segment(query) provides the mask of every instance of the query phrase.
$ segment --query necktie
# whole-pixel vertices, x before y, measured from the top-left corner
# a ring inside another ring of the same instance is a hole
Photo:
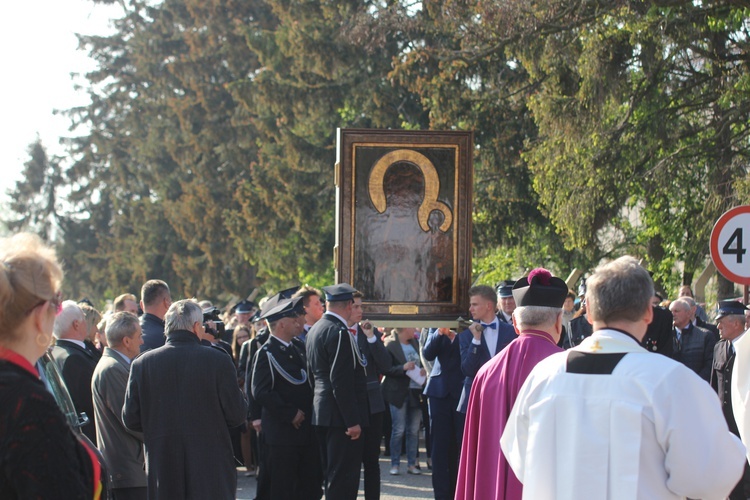
[[[481,324],[484,328],[488,328],[497,329],[497,321],[493,321],[492,323],[485,323],[481,322]]]
[[[355,327],[351,327],[347,329],[349,330],[349,331],[355,338],[357,335],[357,328]]]

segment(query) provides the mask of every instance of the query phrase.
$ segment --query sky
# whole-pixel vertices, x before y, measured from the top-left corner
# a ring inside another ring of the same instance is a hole
[[[5,3],[0,21],[0,66],[3,70],[0,76],[0,200],[6,200],[6,193],[21,177],[23,165],[28,159],[27,148],[39,135],[49,154],[65,155],[58,138],[68,134],[69,118],[52,114],[55,109],[65,109],[87,103],[88,99],[84,92],[74,90],[75,82],[84,83],[83,74],[96,66],[83,51],[77,50],[78,42],[75,33],[104,35],[112,31],[109,18],[119,17],[122,11],[119,6],[96,5],[89,0],[19,0]],[[71,78],[71,73],[80,73],[76,81]]]

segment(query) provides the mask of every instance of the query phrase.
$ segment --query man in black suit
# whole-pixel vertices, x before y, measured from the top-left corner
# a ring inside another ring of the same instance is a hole
[[[391,367],[391,358],[381,340],[380,333],[369,322],[365,322],[364,326],[360,325],[363,313],[362,308],[363,293],[357,292],[353,294],[352,314],[349,320],[350,325],[349,330],[356,340],[361,353],[367,360],[366,371],[367,391],[369,407],[369,426],[363,429],[364,449],[362,459],[362,463],[364,470],[364,492],[366,500],[376,500],[380,498],[380,476],[379,459],[383,428],[383,423],[386,407],[381,390],[380,381],[380,376],[386,373]]]
[[[684,301],[690,305],[691,311],[691,321],[694,325],[709,331],[717,342],[720,338],[720,333],[717,325],[708,322],[697,315],[699,304],[691,297],[680,297],[680,300]]]
[[[238,386],[235,367],[230,357],[216,349],[203,347],[198,340],[204,331],[202,311],[197,303],[191,300],[180,300],[171,305],[165,316],[167,340],[164,346],[144,352],[132,362],[122,415],[123,422],[128,429],[143,433],[146,452],[146,468],[148,476],[148,498],[153,499],[197,498],[232,499],[236,497],[237,474],[229,428],[239,426],[246,421],[247,403]]]
[[[731,381],[735,359],[735,351],[732,343],[745,333],[745,312],[748,310],[746,306],[738,301],[720,301],[717,317],[718,326],[721,336],[721,340],[715,344],[710,384],[717,391],[725,418],[730,431],[739,437],[739,432],[732,408],[731,389]],[[731,493],[728,499],[735,500],[750,498],[750,466],[746,462],[743,477]]]
[[[714,348],[716,341],[710,332],[692,324],[691,319],[692,315],[690,305],[683,299],[677,299],[670,304],[670,311],[672,312],[674,328],[673,332],[673,358],[689,367],[705,380],[710,381]]]
[[[328,312],[310,329],[306,341],[308,368],[314,379],[313,423],[318,436],[325,479],[325,493],[327,498],[339,500],[356,499],[357,495],[363,449],[362,428],[368,426],[369,414],[365,368],[367,362],[348,330],[349,319],[352,313],[354,288],[346,283],[322,288],[326,295]]]
[[[91,380],[98,361],[85,346],[84,341],[87,337],[87,330],[83,311],[74,301],[65,301],[62,305],[62,310],[55,320],[53,332],[57,340],[55,345],[52,349],[52,355],[59,367],[74,404],[77,413],[85,412],[90,422],[82,427],[82,432],[96,445],[96,431],[94,423],[94,409],[91,388]]]
[[[435,500],[454,500],[460,451],[464,426],[465,414],[458,411],[458,405],[463,387],[464,376],[461,370],[461,355],[457,333],[447,328],[431,329],[422,352],[424,359],[435,362],[424,391],[428,399],[432,445],[432,481]]]
[[[142,329],[144,342],[141,346],[141,352],[163,346],[165,343],[165,332],[164,319],[165,315],[172,303],[171,293],[169,287],[164,281],[158,280],[149,280],[142,286],[140,304],[144,314],[140,316],[140,322]]]
[[[652,303],[653,317],[641,342],[642,347],[649,351],[661,354],[669,357],[673,357],[673,350],[675,346],[673,341],[675,333],[672,327],[673,319],[673,315],[668,309],[664,308],[659,305],[661,301],[659,296],[655,294]]]
[[[304,317],[302,298],[284,300],[261,317],[267,320],[270,337],[260,349],[255,360],[252,379],[252,392],[254,399],[262,406],[261,425],[267,448],[265,463],[268,470],[269,493],[271,498],[296,500],[306,499],[317,500],[321,498],[322,471],[320,465],[319,452],[311,424],[313,389],[309,383],[303,343],[296,337],[302,329]]]
[[[463,389],[459,403],[459,411],[465,415],[472,384],[475,376],[481,366],[498,353],[513,340],[517,337],[513,326],[499,320],[495,313],[497,298],[495,291],[492,287],[481,285],[473,287],[469,290],[470,302],[470,312],[475,323],[458,335],[461,355],[461,369],[465,376]],[[512,306],[515,310],[515,300]]]
[[[267,500],[271,498],[269,468],[266,463],[267,451],[265,436],[262,432],[262,407],[254,398],[252,394],[252,381],[254,364],[258,353],[264,344],[268,341],[270,334],[266,320],[262,317],[274,308],[282,301],[290,298],[300,287],[294,287],[279,292],[269,297],[262,303],[260,311],[254,323],[257,330],[256,336],[243,345],[243,350],[247,344],[248,360],[245,375],[245,392],[248,397],[249,412],[248,418],[257,434],[257,447],[256,452],[258,464],[256,496],[256,500]]]

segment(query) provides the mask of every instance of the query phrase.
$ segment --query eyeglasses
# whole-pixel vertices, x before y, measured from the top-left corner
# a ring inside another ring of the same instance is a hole
[[[56,310],[56,315],[59,315],[62,311],[63,296],[61,291],[58,291],[53,298],[49,300],[51,306],[55,308]]]
[[[34,306],[28,310],[27,315],[31,313],[34,309],[43,305],[47,302],[54,308],[56,312],[56,316],[60,314],[62,311],[63,296],[61,291],[58,291],[51,299],[43,300],[39,302]]]

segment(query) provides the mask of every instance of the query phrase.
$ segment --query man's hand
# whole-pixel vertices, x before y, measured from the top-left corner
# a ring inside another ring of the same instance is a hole
[[[449,328],[445,327],[442,327],[437,330],[438,335],[440,335],[448,337],[451,342],[452,342],[456,335],[456,332],[455,332]]]
[[[474,339],[478,341],[481,341],[481,337],[483,330],[484,329],[480,323],[476,322],[469,327],[469,329],[472,334]]]
[[[347,428],[346,435],[350,436],[351,440],[355,440],[359,438],[361,434],[361,429],[360,425],[356,425],[352,427]]]
[[[262,429],[261,428],[261,419],[257,419],[252,421],[252,426],[257,433],[260,434]]]
[[[414,361],[410,361],[406,363],[403,366],[404,371],[408,371],[412,369],[416,366]]]
[[[367,320],[366,320],[360,324],[360,326],[365,334],[367,338],[371,338],[375,335],[374,329],[372,323]]]
[[[303,411],[299,410],[298,410],[296,415],[292,422],[292,425],[296,428],[294,429],[299,429],[301,425],[305,418],[305,415]]]

